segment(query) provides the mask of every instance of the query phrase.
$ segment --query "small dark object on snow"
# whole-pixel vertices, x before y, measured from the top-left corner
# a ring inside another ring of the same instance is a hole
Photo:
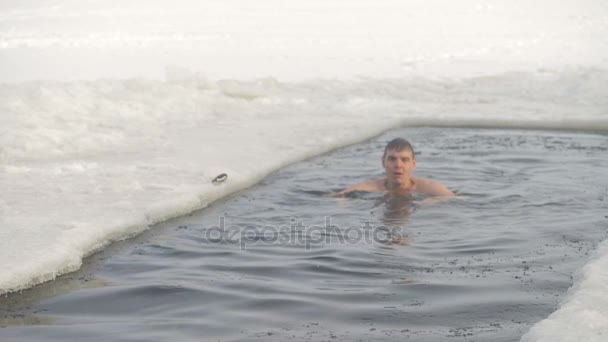
[[[214,184],[219,184],[225,182],[227,178],[228,177],[226,173],[222,173],[213,179],[212,182]]]

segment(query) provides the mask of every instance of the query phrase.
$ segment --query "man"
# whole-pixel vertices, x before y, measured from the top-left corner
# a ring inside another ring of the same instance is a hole
[[[414,150],[412,146],[407,140],[400,138],[396,138],[389,142],[385,148],[382,160],[382,165],[385,170],[386,178],[356,184],[340,192],[335,194],[335,196],[343,196],[354,191],[377,192],[386,192],[390,195],[398,195],[419,194],[434,197],[453,197],[456,195],[442,184],[438,182],[428,179],[413,177],[412,174],[416,166],[416,162]]]

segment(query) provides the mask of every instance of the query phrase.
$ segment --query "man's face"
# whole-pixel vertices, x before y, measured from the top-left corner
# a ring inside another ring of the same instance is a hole
[[[416,162],[411,150],[407,149],[403,149],[399,151],[395,150],[388,150],[382,161],[383,166],[385,170],[387,179],[390,183],[404,184],[409,181],[412,173],[416,166]]]

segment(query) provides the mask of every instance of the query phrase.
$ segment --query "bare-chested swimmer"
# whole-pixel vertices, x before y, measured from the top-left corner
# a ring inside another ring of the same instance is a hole
[[[384,179],[374,180],[356,184],[338,193],[333,196],[343,196],[354,191],[377,192],[386,192],[390,195],[400,195],[419,194],[432,197],[455,197],[454,193],[441,183],[428,179],[413,177],[412,174],[416,166],[416,162],[414,150],[412,146],[407,140],[400,138],[396,138],[389,142],[386,147],[382,159],[382,165],[385,170],[386,177]]]

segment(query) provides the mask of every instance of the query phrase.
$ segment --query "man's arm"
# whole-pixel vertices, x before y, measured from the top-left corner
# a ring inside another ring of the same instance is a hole
[[[364,182],[356,184],[339,192],[330,194],[329,196],[332,197],[343,197],[348,194],[355,191],[363,191],[368,192],[379,191],[378,186],[378,181],[370,181],[368,182]]]

